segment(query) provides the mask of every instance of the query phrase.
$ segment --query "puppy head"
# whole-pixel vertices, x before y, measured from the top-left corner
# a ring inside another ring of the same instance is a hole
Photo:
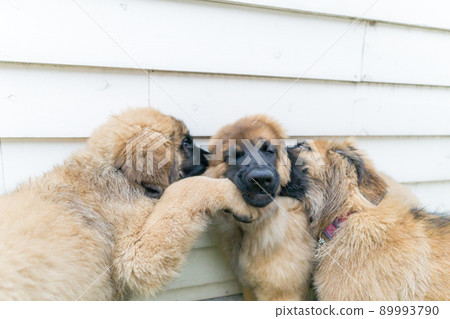
[[[226,177],[233,181],[242,194],[245,201],[255,207],[265,207],[273,201],[273,197],[277,196],[282,186],[286,185],[289,181],[290,163],[287,159],[284,143],[285,134],[280,125],[274,120],[266,116],[249,116],[241,119],[234,123],[224,127],[212,138],[210,147],[211,155],[210,163],[211,169],[207,171],[208,175],[214,177]]]
[[[313,219],[322,217],[317,215],[325,213],[331,214],[342,207],[347,209],[355,203],[349,203],[349,199],[358,201],[358,205],[369,205],[376,206],[383,198],[387,190],[387,184],[377,172],[369,159],[358,149],[353,141],[349,139],[343,142],[320,140],[302,142],[288,149],[290,155],[292,170],[297,172],[291,176],[291,182],[282,190],[281,194],[287,196],[294,197],[304,201],[307,209]]]
[[[120,170],[132,183],[136,183],[142,186],[149,197],[159,198],[165,188],[170,184],[180,178],[201,174],[206,170],[207,162],[204,151],[194,147],[193,142],[185,125],[180,121],[151,108],[129,109],[119,115],[113,116],[102,126],[95,131],[88,142],[88,149],[99,156],[103,162]]]

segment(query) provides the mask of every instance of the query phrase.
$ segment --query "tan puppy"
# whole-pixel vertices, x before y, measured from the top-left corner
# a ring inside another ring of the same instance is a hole
[[[234,220],[232,216],[218,215],[215,222],[220,238],[220,243],[225,253],[231,260],[234,271],[243,287],[245,300],[305,300],[310,282],[314,244],[312,239],[307,232],[308,226],[307,217],[299,201],[291,198],[278,196],[282,187],[290,181],[290,164],[283,141],[285,134],[279,124],[267,116],[254,116],[244,118],[223,128],[213,137],[210,149],[218,158],[210,161],[210,167],[205,174],[215,178],[226,177],[234,182],[248,204],[258,208],[258,218],[250,224],[245,224],[243,219]]]
[[[151,109],[147,108],[127,111],[121,115],[113,117],[93,134],[86,149],[75,154],[62,165],[55,168],[43,176],[20,186],[17,190],[0,198],[0,300],[107,300],[124,298],[131,294],[153,295],[168,281],[174,277],[184,261],[186,254],[210,221],[210,216],[220,209],[228,209],[248,215],[249,209],[242,200],[235,186],[229,180],[216,180],[203,177],[191,177],[169,185],[182,177],[202,173],[206,167],[205,160],[193,157],[193,145],[184,123]]]
[[[370,161],[356,147],[352,141],[341,142],[319,141],[301,143],[288,151],[297,159],[297,165],[292,169],[304,173],[290,183],[302,186],[296,190],[291,189],[289,195],[295,197],[297,193],[303,201],[308,214],[312,220],[310,228],[313,236],[321,242],[321,247],[317,250],[314,280],[319,300],[450,300],[450,253],[450,218],[429,214],[417,207],[418,201],[404,187],[376,171]]]

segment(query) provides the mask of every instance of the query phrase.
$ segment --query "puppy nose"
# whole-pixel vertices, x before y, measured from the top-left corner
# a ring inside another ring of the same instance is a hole
[[[274,176],[272,172],[268,169],[254,169],[248,174],[247,178],[249,182],[250,183],[257,187],[257,188],[262,187],[264,188],[268,186],[273,182],[274,178]]]

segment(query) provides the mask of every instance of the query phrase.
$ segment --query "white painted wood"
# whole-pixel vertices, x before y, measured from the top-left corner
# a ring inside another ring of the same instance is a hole
[[[282,10],[306,12],[310,13],[355,18],[360,18],[365,11],[366,13],[362,16],[366,19],[431,28],[440,28],[450,30],[450,22],[448,18],[448,13],[450,10],[450,3],[446,0],[429,0],[425,2],[422,0],[377,0],[375,4],[375,0],[318,0],[314,1],[308,0],[212,0],[217,2],[230,3],[253,6]],[[366,12],[369,7],[371,9]]]
[[[357,140],[360,148],[366,151],[370,158],[373,159],[377,169],[386,173],[396,180],[403,182],[432,181],[445,181],[450,180],[450,137],[438,137],[434,138],[361,138]]]
[[[309,80],[300,80],[274,105],[270,107],[292,83],[292,79],[229,76],[164,72],[155,72],[151,75],[165,90],[150,81],[150,104],[185,121],[192,134],[198,136],[211,136],[220,127],[246,115],[262,113],[269,109],[267,113],[279,119],[290,135],[332,136],[341,135],[363,136],[368,135],[450,135],[450,88],[408,86]],[[4,100],[0,106],[0,137],[87,137],[113,113],[118,113],[128,107],[146,106],[148,102],[148,80],[145,74],[131,70],[29,65],[0,64],[0,96]]]
[[[216,245],[217,244],[217,240],[214,234],[211,230],[209,230],[203,234],[199,239],[195,245],[194,247],[197,248],[203,248],[212,247]]]
[[[198,286],[169,290],[160,293],[151,300],[163,301],[194,300],[201,300],[227,296],[238,294],[242,291],[236,279],[231,281],[214,283],[206,285]]]
[[[450,214],[450,180],[445,182],[419,183],[406,184],[419,198],[425,209],[430,212],[439,212],[446,213]]]
[[[351,20],[318,17],[296,13],[247,8],[202,1],[130,0],[126,1],[96,0],[76,0],[96,23],[72,1],[46,0],[44,5],[33,0],[15,0],[0,3],[0,30],[14,30],[0,33],[0,61],[27,62],[131,68],[137,68],[184,71],[297,77],[304,74],[309,78],[319,78],[349,80],[358,80],[360,73],[360,62],[364,31],[364,24],[358,24],[342,35],[351,24]],[[336,45],[329,49],[338,38]],[[320,60],[310,69],[320,56]]]
[[[95,128],[105,121],[110,114],[117,113],[129,107],[148,106],[148,80],[146,75],[140,71],[112,69],[62,67],[58,66],[20,65],[2,63],[0,67],[0,96],[2,100],[0,107],[0,137],[81,137],[89,136]]]
[[[220,251],[215,247],[209,247],[207,248],[195,249],[190,252],[186,263],[181,272],[179,277],[167,285],[167,290],[179,289],[180,288],[198,286],[209,284],[216,282],[222,282],[236,279],[236,278],[232,271],[230,266]],[[202,271],[198,272],[200,268]]]
[[[84,141],[80,140],[58,139],[60,140],[32,140],[10,139],[2,139],[3,162],[5,183],[6,191],[12,191],[19,184],[28,180],[33,177],[39,176],[51,169],[58,164],[62,164],[70,154],[84,146]]]
[[[372,135],[450,135],[450,89],[444,88],[373,84],[359,83],[359,84],[328,81],[303,80],[299,81],[280,97],[294,82],[290,79],[271,79],[265,78],[195,75],[158,72],[153,75],[160,85],[170,91],[196,121],[198,125],[182,112],[164,92],[151,82],[151,103],[183,119],[195,135],[206,136],[212,135],[222,126],[230,123],[243,116],[264,113],[273,116],[281,122],[290,135],[332,136],[347,135],[361,136]]]
[[[428,30],[382,24],[369,25],[367,27],[364,49],[362,75],[363,81],[439,85],[450,86],[450,81],[449,75],[450,71],[450,33],[442,31]]]

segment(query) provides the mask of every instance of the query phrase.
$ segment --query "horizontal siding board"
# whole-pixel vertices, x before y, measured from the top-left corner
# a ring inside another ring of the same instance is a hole
[[[237,279],[233,273],[229,264],[217,247],[207,247],[209,248],[194,249],[189,254],[186,263],[181,272],[179,277],[167,285],[166,289],[170,290],[188,287],[199,286],[218,282],[222,282]],[[202,271],[198,272],[200,268]]]
[[[305,77],[347,80],[358,80],[360,73],[360,62],[364,31],[364,24],[356,24],[342,36],[352,22],[348,20],[306,15],[296,13],[247,8],[201,1],[130,0],[126,2],[105,0],[77,0],[81,7],[97,22],[95,23],[72,1],[46,0],[45,7],[31,0],[22,2],[16,7],[9,2],[3,2],[0,6],[0,30],[15,30],[0,33],[0,61],[78,65],[216,73],[298,77],[306,72]],[[330,50],[330,46],[339,38],[337,42]],[[319,61],[309,70],[320,56]],[[106,35],[96,24],[104,30]]]
[[[432,30],[428,30],[406,27],[387,25],[381,23],[367,26],[364,49],[362,76],[363,81],[435,85],[450,86],[450,65],[449,61],[450,53],[450,32]]]
[[[374,162],[378,170],[385,172],[395,179],[401,182],[432,181],[443,181],[450,180],[450,137],[438,137],[436,138],[362,138],[358,139],[359,147],[367,152],[369,156]]]
[[[88,137],[111,113],[118,113],[128,107],[147,106],[150,87],[150,104],[185,121],[192,134],[198,136],[211,136],[220,127],[245,115],[262,113],[268,109],[268,114],[280,120],[290,135],[330,136],[345,135],[363,136],[368,135],[450,135],[450,88],[376,84],[310,80],[300,80],[279,99],[283,92],[293,83],[293,79],[249,77],[163,72],[153,72],[152,77],[161,87],[153,81],[148,82],[147,76],[139,71],[80,67],[51,67],[47,66],[0,63],[0,96],[3,101],[0,107],[0,137]]]
[[[450,215],[450,181],[443,182],[423,183],[411,183],[405,185],[408,187],[417,195],[425,209],[430,212],[437,212],[446,213]]]
[[[447,14],[450,10],[450,3],[446,0],[428,0],[425,5],[424,0],[378,0],[374,6],[374,0],[322,0],[318,1],[304,0],[212,0],[218,2],[254,6],[282,10],[308,12],[314,14],[320,14],[353,18],[360,18],[363,14],[364,19],[423,27],[428,28],[436,28],[450,30],[450,21]]]
[[[148,80],[146,75],[140,71],[111,69],[66,67],[13,64],[0,63],[0,95],[2,102],[0,109],[0,136],[5,137],[86,137],[111,114],[118,113],[127,107],[148,106]]]
[[[211,231],[207,231],[202,235],[196,243],[194,247],[197,248],[203,248],[212,247],[216,245],[217,243],[217,241],[214,235]]]
[[[162,301],[176,301],[180,300],[184,301],[195,300],[201,300],[228,296],[238,294],[242,291],[236,279],[231,281],[214,283],[206,285],[183,288],[171,290],[167,290],[160,293],[151,300]]]
[[[386,173],[401,182],[422,182],[450,180],[450,137],[361,137],[356,140],[360,148],[366,151],[375,164],[377,169]],[[37,176],[50,169],[56,164],[61,163],[73,152],[83,147],[84,139],[2,139],[3,159],[5,174],[6,190],[9,191],[15,188],[18,183],[25,181],[30,177]],[[202,146],[207,146],[208,142],[203,139],[198,142]],[[306,137],[297,137],[294,139],[303,139]]]
[[[266,112],[280,121],[290,135],[332,136],[345,135],[363,136],[372,135],[450,135],[450,88],[392,85],[327,81],[303,80],[298,81],[283,95],[294,81],[290,79],[270,79],[266,78],[217,76],[180,74],[157,72],[153,76],[161,86],[170,91],[199,125],[195,123],[156,85],[151,82],[151,103],[183,119],[194,134],[198,136],[208,136],[214,134],[218,128],[246,115],[258,114]]]
[[[52,140],[42,140],[2,139],[3,160],[5,184],[6,191],[11,191],[19,184],[24,182],[33,177],[40,176],[45,172],[51,169],[58,164],[62,164],[68,156],[77,150],[82,148],[85,144],[83,140],[58,139]]]

